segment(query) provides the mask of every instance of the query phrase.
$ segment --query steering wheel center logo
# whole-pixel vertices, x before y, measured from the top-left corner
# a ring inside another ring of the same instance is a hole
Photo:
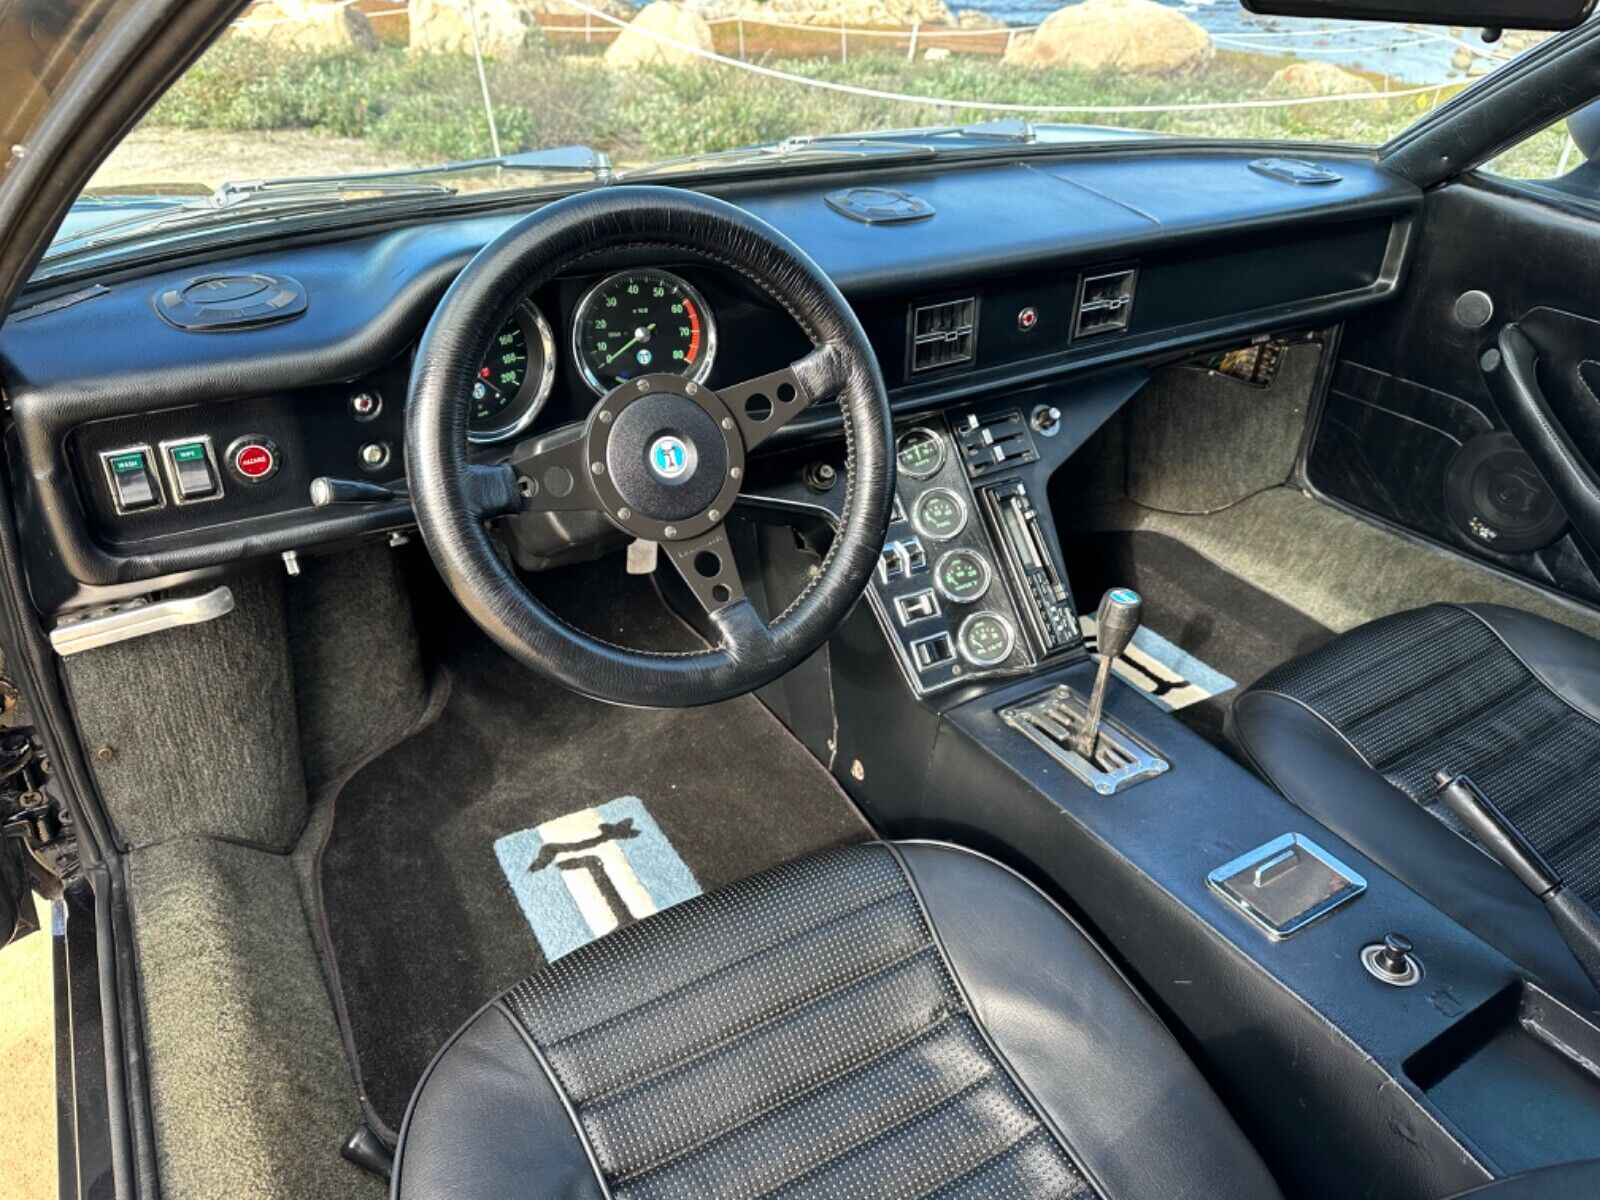
[[[663,435],[655,440],[648,449],[648,462],[651,470],[659,478],[665,481],[676,481],[691,469],[689,448],[682,439],[672,435]]]

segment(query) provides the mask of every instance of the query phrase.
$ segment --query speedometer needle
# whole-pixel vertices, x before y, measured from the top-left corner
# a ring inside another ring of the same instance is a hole
[[[647,338],[657,325],[653,323],[637,330],[631,339],[606,359],[603,365],[608,366],[623,354],[639,342]]]

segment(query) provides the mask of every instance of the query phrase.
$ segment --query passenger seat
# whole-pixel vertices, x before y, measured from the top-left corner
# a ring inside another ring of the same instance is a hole
[[[1376,620],[1270,672],[1236,699],[1229,715],[1228,734],[1255,768],[1287,798],[1523,967],[1583,1006],[1600,1011],[1600,998],[1539,903],[1515,878],[1468,837],[1457,817],[1435,797],[1435,773],[1467,774],[1586,902],[1600,904],[1600,641],[1521,610],[1485,604],[1438,604]]]

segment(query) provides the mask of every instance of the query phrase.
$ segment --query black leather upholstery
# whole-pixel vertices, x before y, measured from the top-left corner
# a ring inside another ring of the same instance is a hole
[[[1468,774],[1551,862],[1575,892],[1593,904],[1600,899],[1600,643],[1541,617],[1494,605],[1436,605],[1374,621],[1270,673],[1237,699],[1230,714],[1230,734],[1260,772],[1284,795],[1524,967],[1588,1008],[1600,1007],[1600,999],[1535,898],[1471,840],[1433,795],[1433,775],[1440,770]]]
[[[876,843],[800,860],[632,925],[557,961],[483,1010],[439,1055],[421,1083],[401,1135],[393,1178],[396,1200],[517,1196],[670,1200],[711,1197],[1277,1197],[1261,1162],[1169,1034],[1099,951],[1032,886],[990,860],[944,845]]]

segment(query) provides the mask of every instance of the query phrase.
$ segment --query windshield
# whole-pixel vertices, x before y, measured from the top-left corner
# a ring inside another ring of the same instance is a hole
[[[1014,152],[1018,145],[1161,135],[1379,144],[1547,36],[1510,31],[1493,44],[1471,29],[1256,17],[1229,0],[981,0],[982,9],[954,0],[663,0],[639,8],[627,0],[265,0],[251,6],[106,160],[58,238],[55,254],[171,230],[188,220],[304,211],[326,203],[414,203],[494,189],[887,153]],[[359,190],[334,177],[425,168],[480,159],[467,169]],[[251,180],[274,180],[270,187],[218,188]]]

